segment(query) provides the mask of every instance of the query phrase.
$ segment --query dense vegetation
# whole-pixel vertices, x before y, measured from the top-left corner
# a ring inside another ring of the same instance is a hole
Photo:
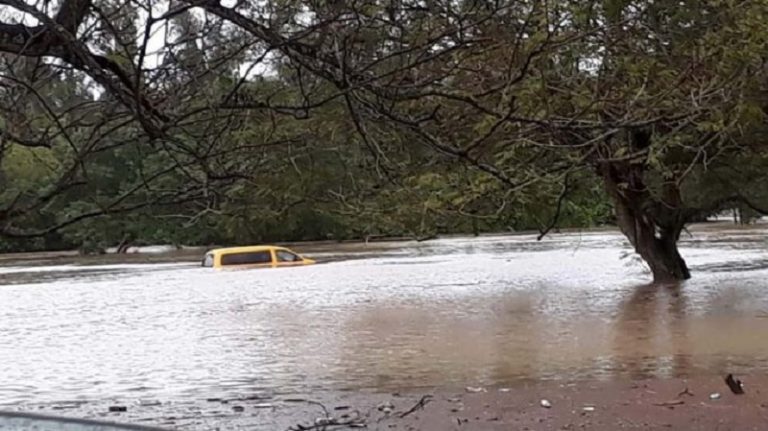
[[[677,250],[677,241],[686,224],[728,207],[759,214],[768,198],[765,177],[768,149],[764,141],[768,1],[550,1],[396,0],[326,1],[270,0],[265,2],[64,0],[50,1],[0,0],[0,162],[0,248],[25,249],[81,246],[90,249],[129,242],[230,243],[391,235],[427,238],[440,233],[538,229],[542,234],[557,226],[592,226],[615,222],[660,281],[689,278],[688,270]]]

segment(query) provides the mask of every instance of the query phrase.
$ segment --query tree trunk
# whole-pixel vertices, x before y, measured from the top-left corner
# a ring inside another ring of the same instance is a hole
[[[662,229],[655,225],[646,215],[637,214],[622,201],[614,201],[616,206],[617,218],[620,230],[624,233],[637,252],[649,266],[654,278],[654,283],[668,283],[686,280],[691,277],[688,267],[678,251],[677,242],[683,227]]]
[[[126,234],[117,246],[116,253],[119,254],[123,254],[127,253],[128,248],[131,246],[132,239],[132,235],[128,234]]]
[[[655,233],[648,234],[643,232],[644,239],[639,242],[636,248],[638,252],[648,264],[653,274],[654,279],[654,283],[667,283],[676,282],[689,279],[691,276],[688,268],[684,260],[679,253],[677,245],[677,240],[679,234],[668,233],[659,235]]]
[[[654,283],[669,283],[682,281],[691,278],[689,270],[677,247],[677,242],[686,222],[681,213],[663,206],[665,213],[663,218],[652,209],[658,207],[641,180],[635,176],[627,176],[625,170],[620,173],[610,167],[601,172],[607,192],[614,203],[618,226],[637,252],[649,266],[654,278]]]

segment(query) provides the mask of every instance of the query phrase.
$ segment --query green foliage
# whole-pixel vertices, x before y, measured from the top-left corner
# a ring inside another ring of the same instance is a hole
[[[150,137],[151,121],[135,113],[143,93],[134,94],[129,104],[101,86],[95,91],[84,67],[66,68],[34,58],[11,57],[0,67],[17,81],[0,89],[0,99],[7,112],[0,121],[0,214],[1,250],[79,247],[92,252],[122,243],[237,244],[299,240],[363,238],[382,235],[427,238],[438,234],[547,229],[554,219],[558,227],[591,227],[613,222],[611,199],[605,192],[606,166],[617,171],[616,195],[639,193],[655,206],[720,211],[717,202],[750,185],[765,184],[764,48],[768,44],[767,3],[701,0],[638,2],[629,0],[534,2],[391,4],[368,0],[356,3],[279,1],[258,4],[239,3],[231,9],[290,36],[281,44],[211,14],[179,13],[168,19],[162,63],[155,68],[138,62],[142,29],[139,4],[102,1],[98,6],[114,19],[91,26],[88,44],[126,76],[108,72],[147,93],[148,104],[163,112],[162,133]],[[751,187],[745,195],[757,202],[768,202],[764,187]],[[632,138],[642,131],[650,137],[642,146]],[[39,147],[21,141],[44,141]]]

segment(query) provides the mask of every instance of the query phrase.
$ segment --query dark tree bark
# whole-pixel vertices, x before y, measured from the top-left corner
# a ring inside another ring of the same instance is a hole
[[[636,206],[624,198],[613,194],[613,199],[616,209],[619,228],[629,240],[637,252],[649,266],[652,272],[655,283],[667,283],[685,280],[691,277],[690,273],[685,261],[680,254],[677,244],[684,225],[663,228],[654,223],[653,218],[649,215],[637,210]]]
[[[677,282],[691,278],[689,270],[677,247],[677,243],[691,213],[683,208],[680,191],[674,182],[662,185],[662,196],[655,196],[648,187],[645,178],[647,169],[644,157],[625,161],[602,163],[597,170],[603,181],[607,192],[614,204],[618,226],[637,252],[649,266],[656,283]],[[650,133],[634,131],[629,133],[630,146],[633,151],[641,151],[649,145]]]

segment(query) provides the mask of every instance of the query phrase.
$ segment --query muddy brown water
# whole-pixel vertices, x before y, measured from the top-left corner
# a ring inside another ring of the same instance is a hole
[[[308,255],[324,263],[308,267],[241,271],[215,271],[198,267],[195,262],[133,263],[92,260],[81,266],[76,258],[39,262],[3,260],[0,275],[0,407],[99,402],[105,400],[183,402],[255,394],[267,396],[324,391],[390,391],[423,387],[505,385],[532,379],[598,379],[693,376],[700,374],[768,371],[768,231],[763,225],[744,229],[722,224],[697,227],[681,247],[695,278],[676,289],[643,286],[650,277],[639,262],[623,255],[630,249],[621,235],[611,232],[557,234],[538,243],[531,235],[444,239],[421,243],[354,244],[308,248]]]

